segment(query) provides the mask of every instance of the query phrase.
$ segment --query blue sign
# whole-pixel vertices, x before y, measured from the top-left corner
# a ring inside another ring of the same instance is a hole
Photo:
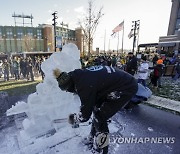
[[[56,39],[56,47],[58,48],[62,48],[62,37],[61,36],[57,36]]]

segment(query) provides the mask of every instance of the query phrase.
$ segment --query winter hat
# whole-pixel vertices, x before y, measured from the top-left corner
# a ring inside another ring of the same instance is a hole
[[[163,64],[163,60],[162,59],[158,59],[160,60],[157,60],[157,64]]]
[[[65,72],[61,72],[59,69],[55,69],[53,72],[53,73],[57,80],[60,88],[62,90],[67,90],[71,87],[69,86],[72,86],[72,81],[70,76],[71,75]]]
[[[63,71],[57,79],[59,86],[61,89],[62,90],[67,90],[69,88],[69,84],[71,81],[70,75],[68,73],[64,72]]]

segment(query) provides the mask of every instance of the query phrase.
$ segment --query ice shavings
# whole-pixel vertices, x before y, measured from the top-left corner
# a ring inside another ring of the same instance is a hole
[[[8,109],[6,113],[7,115],[8,116],[9,116],[21,113],[26,112],[27,112],[29,108],[28,109],[28,104],[22,101],[20,101],[16,103],[14,107],[14,104],[11,109],[10,107],[9,111]]]

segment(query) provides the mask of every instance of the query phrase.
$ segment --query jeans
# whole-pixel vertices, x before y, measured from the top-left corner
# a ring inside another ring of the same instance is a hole
[[[19,70],[16,69],[14,70],[15,80],[19,80],[20,79]]]
[[[8,70],[4,70],[4,78],[5,82],[6,80],[9,81],[9,71]]]
[[[161,86],[162,82],[161,84],[161,77],[159,77],[157,81],[158,82],[158,86]]]
[[[138,79],[138,83],[140,83],[145,87],[147,87],[146,82],[146,80],[144,79]]]

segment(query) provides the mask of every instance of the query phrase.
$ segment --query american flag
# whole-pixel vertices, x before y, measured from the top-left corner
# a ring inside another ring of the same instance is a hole
[[[123,29],[124,25],[124,21],[122,22],[112,30],[113,34],[111,35],[113,35],[117,32],[121,31]]]

